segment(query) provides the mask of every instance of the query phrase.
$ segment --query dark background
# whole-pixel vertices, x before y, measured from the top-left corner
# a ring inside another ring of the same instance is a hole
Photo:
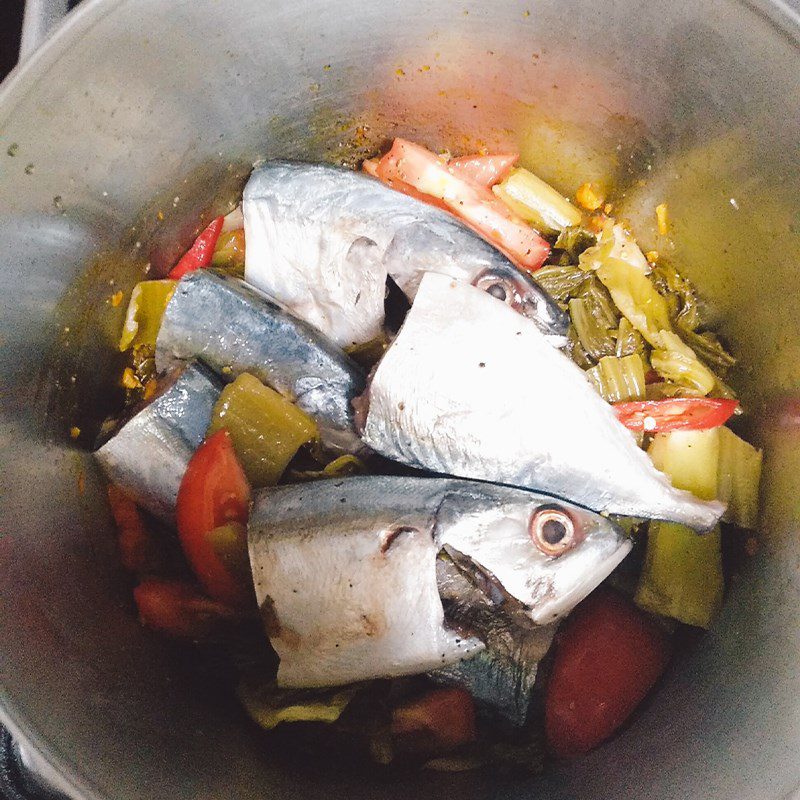
[[[18,53],[24,0],[0,0],[0,80],[4,77],[16,62]]]

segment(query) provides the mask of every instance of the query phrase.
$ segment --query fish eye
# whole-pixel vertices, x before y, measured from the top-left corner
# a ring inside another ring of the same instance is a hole
[[[529,530],[532,541],[541,552],[549,556],[558,556],[570,549],[577,543],[575,525],[570,515],[561,508],[554,506],[545,506],[536,510],[533,514],[530,521]]]
[[[474,285],[486,292],[493,297],[514,307],[519,304],[519,293],[516,287],[512,281],[505,277],[487,272],[474,281]]]
[[[494,283],[487,287],[485,291],[492,296],[502,301],[505,301],[507,294],[505,289],[501,283]]]

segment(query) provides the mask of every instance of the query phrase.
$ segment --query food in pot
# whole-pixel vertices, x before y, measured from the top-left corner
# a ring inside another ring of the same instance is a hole
[[[238,695],[251,717],[273,737],[308,731],[378,762],[450,771],[483,767],[539,771],[547,759],[582,755],[615,733],[657,683],[688,629],[709,628],[722,602],[735,529],[756,526],[761,453],[728,428],[743,411],[726,379],[735,360],[707,324],[697,290],[654,252],[646,255],[592,187],[582,187],[576,206],[522,166],[513,152],[450,159],[398,138],[386,154],[364,162],[362,173],[317,163],[267,162],[253,171],[238,210],[213,220],[164,279],[144,281],[134,289],[119,347],[130,356],[123,379],[130,406],[109,428],[96,456],[107,477],[123,562],[139,581],[133,595],[143,624],[165,635],[216,646],[239,672]]]

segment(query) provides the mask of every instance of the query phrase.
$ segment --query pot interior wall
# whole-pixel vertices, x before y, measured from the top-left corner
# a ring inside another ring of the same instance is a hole
[[[0,528],[0,702],[3,717],[66,773],[76,792],[95,798],[358,797],[479,797],[724,799],[787,797],[800,784],[800,678],[798,506],[800,420],[790,397],[800,378],[800,317],[797,313],[796,267],[800,228],[798,25],[785,8],[723,1],[642,4],[631,0],[505,0],[495,3],[413,0],[391,3],[182,0],[96,0],[84,4],[65,29],[0,91],[0,328],[2,520]],[[763,547],[734,586],[721,620],[620,738],[572,766],[539,779],[501,783],[474,776],[410,776],[388,780],[332,767],[290,773],[274,761],[233,703],[135,622],[127,582],[116,564],[110,521],[91,462],[65,435],[76,408],[105,409],[114,330],[123,312],[107,302],[116,287],[129,288],[144,262],[168,262],[176,240],[186,242],[199,211],[230,200],[255,158],[282,156],[353,161],[397,134],[460,153],[480,146],[520,148],[525,164],[569,195],[586,179],[605,182],[647,246],[669,254],[714,301],[744,365],[736,379],[749,407],[766,421],[759,432],[767,448]],[[654,206],[667,201],[672,222],[668,237],[655,234]]]

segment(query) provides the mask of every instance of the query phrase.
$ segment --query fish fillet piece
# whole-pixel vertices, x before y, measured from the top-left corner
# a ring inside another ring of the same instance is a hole
[[[203,440],[211,420],[212,411],[221,391],[222,383],[212,372],[199,363],[180,365],[160,381],[156,396],[146,405],[135,410],[132,416],[121,424],[106,442],[95,451],[95,459],[108,480],[122,489],[139,505],[173,526],[177,493],[191,455]]]
[[[431,471],[540,490],[601,512],[679,522],[700,531],[712,528],[725,508],[718,502],[704,501],[672,486],[616,418],[611,407],[595,392],[580,369],[565,354],[550,346],[535,324],[475,287],[430,272],[424,276],[414,303],[399,334],[378,365],[365,398],[359,401],[363,440],[373,449],[390,459]]]
[[[245,279],[286,306],[344,348],[376,339],[382,331],[386,280],[389,275],[411,300],[425,271],[434,270],[503,295],[516,310],[532,317],[557,344],[563,344],[567,328],[567,317],[532,278],[516,269],[504,255],[446,212],[394,191],[366,174],[328,165],[271,161],[254,170],[244,190],[243,207],[246,242]]]
[[[352,400],[365,386],[365,377],[362,369],[339,348],[320,334],[317,330],[241,280],[207,270],[196,270],[181,279],[165,311],[156,344],[156,366],[161,371],[189,359],[197,358],[229,380],[246,371],[284,395],[318,422],[323,443],[331,449],[344,452],[357,452],[364,447],[354,430]]]

